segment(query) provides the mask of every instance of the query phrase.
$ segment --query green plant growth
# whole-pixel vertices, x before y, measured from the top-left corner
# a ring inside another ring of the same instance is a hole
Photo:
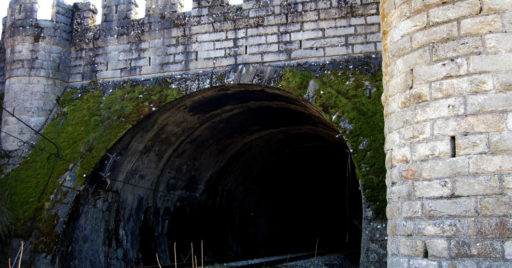
[[[332,70],[325,74],[317,76],[312,71],[304,70],[288,69],[284,71],[282,80],[278,85],[284,90],[301,97],[305,95],[312,79],[319,85],[314,94],[315,98],[314,104],[324,115],[336,125],[350,147],[353,160],[356,167],[356,174],[361,181],[366,199],[373,205],[374,211],[378,218],[385,219],[386,195],[385,175],[384,128],[383,108],[381,103],[382,85],[382,73],[378,72],[370,74],[356,69]]]
[[[96,164],[106,152],[128,129],[142,118],[163,104],[183,96],[179,90],[170,88],[168,84],[164,83],[146,87],[142,86],[128,86],[116,89],[111,95],[105,96],[99,91],[80,93],[76,90],[71,90],[65,93],[58,101],[61,111],[46,127],[43,134],[58,145],[58,149],[48,141],[42,138],[35,145],[28,157],[16,168],[0,180],[0,191],[10,194],[7,206],[15,223],[14,228],[15,236],[24,237],[31,229],[32,219],[38,219],[33,226],[40,234],[52,240],[53,229],[57,220],[51,215],[39,217],[46,214],[45,210],[51,209],[56,200],[50,201],[50,196],[59,185],[57,179],[78,163],[78,174],[84,176],[91,172]]]

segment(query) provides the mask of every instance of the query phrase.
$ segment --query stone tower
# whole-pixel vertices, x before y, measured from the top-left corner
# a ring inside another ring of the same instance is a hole
[[[59,0],[56,1],[52,20],[37,20],[37,0],[13,0],[10,2],[3,40],[6,52],[5,65],[5,88],[4,107],[35,129],[39,129],[43,127],[55,105],[57,98],[65,87],[68,79],[69,58],[70,50],[72,9]],[[3,148],[7,150],[19,149],[22,145],[19,140],[30,140],[34,138],[34,132],[13,117],[5,114],[2,119],[2,130],[12,135],[1,134]]]
[[[388,267],[510,267],[512,260],[512,19],[512,0],[388,0],[380,2],[383,34],[383,65],[385,88],[384,97],[388,196]]]

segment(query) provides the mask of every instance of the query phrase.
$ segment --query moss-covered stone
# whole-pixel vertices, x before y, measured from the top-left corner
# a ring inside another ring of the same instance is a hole
[[[314,93],[314,105],[332,122],[336,125],[349,145],[356,168],[356,172],[361,182],[366,199],[371,203],[378,218],[385,219],[386,195],[385,175],[384,130],[383,108],[380,99],[383,91],[382,84],[382,72],[369,73],[356,69],[347,69],[331,70],[321,75],[316,75],[312,72],[307,70],[289,69],[284,71],[279,87],[299,97],[305,97],[312,79],[318,86]]]
[[[74,89],[65,93],[58,101],[61,110],[55,118],[48,124],[43,133],[50,140],[54,142],[56,146],[42,138],[37,142],[28,156],[20,165],[0,180],[0,191],[8,193],[9,199],[7,205],[12,214],[15,225],[15,235],[19,237],[27,237],[33,230],[37,230],[40,235],[45,237],[43,248],[52,249],[49,245],[55,241],[53,232],[56,221],[55,217],[47,214],[53,203],[60,200],[50,200],[50,195],[60,186],[57,179],[77,164],[79,165],[77,173],[83,178],[90,173],[109,147],[117,141],[128,129],[142,118],[163,104],[178,98],[183,95],[179,90],[171,88],[168,83],[162,83],[145,87],[141,86],[127,86],[117,89],[111,94],[106,96],[99,91],[80,92]]]

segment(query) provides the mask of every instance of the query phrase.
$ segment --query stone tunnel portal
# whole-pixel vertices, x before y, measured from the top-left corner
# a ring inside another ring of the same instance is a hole
[[[110,265],[155,265],[157,252],[162,264],[174,264],[174,243],[176,242],[178,263],[190,261],[191,242],[195,244],[195,254],[199,256],[199,243],[203,240],[205,262],[224,262],[245,259],[314,251],[318,241],[318,252],[343,252],[358,264],[361,233],[361,195],[348,148],[344,140],[338,136],[338,130],[307,102],[274,88],[252,85],[217,86],[191,94],[161,108],[133,128],[108,151],[115,159],[109,172],[109,186],[99,174],[95,174],[75,205],[62,239],[59,263],[81,265],[85,262],[93,266]],[[105,173],[106,164],[97,168],[97,172]],[[96,239],[84,239],[84,235],[92,235]]]

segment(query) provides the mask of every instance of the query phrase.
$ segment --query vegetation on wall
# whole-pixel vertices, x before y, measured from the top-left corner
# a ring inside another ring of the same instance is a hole
[[[385,175],[384,128],[383,107],[381,103],[381,95],[383,91],[381,72],[370,73],[356,69],[343,69],[331,70],[319,76],[308,70],[288,69],[284,71],[282,80],[279,85],[284,90],[301,97],[308,95],[314,98],[313,104],[330,120],[336,125],[350,147],[353,160],[356,167],[356,173],[362,184],[364,195],[373,207],[377,218],[385,219],[386,195]],[[312,87],[309,91],[315,89],[314,93],[308,91],[311,81],[317,84],[318,88]]]
[[[48,213],[66,194],[56,197],[50,197],[60,185],[58,178],[74,168],[80,179],[75,187],[80,187],[86,175],[90,173],[109,148],[130,128],[145,116],[164,104],[184,95],[179,90],[171,88],[167,82],[149,86],[131,85],[116,89],[106,96],[93,85],[88,91],[69,90],[57,101],[61,111],[45,128],[43,135],[53,142],[41,138],[34,146],[29,156],[16,168],[0,180],[0,197],[7,194],[9,198],[7,202],[0,200],[0,238],[11,225],[14,221],[14,234],[18,237],[26,238],[34,229],[39,236],[37,251],[52,250],[57,238],[54,229],[59,219],[57,215]],[[350,147],[358,178],[361,180],[365,197],[373,206],[377,217],[383,219],[385,215],[386,198],[384,155],[383,114],[380,99],[382,93],[381,72],[372,73],[351,69],[342,69],[330,70],[319,76],[308,70],[286,69],[278,86],[284,90],[300,97],[308,96],[322,113],[336,125]],[[310,89],[313,80],[317,86]],[[4,212],[5,208],[10,211],[10,215]]]
[[[53,229],[56,223],[55,215],[46,214],[58,200],[51,200],[50,196],[59,185],[58,178],[73,168],[77,168],[80,179],[91,172],[96,164],[111,146],[133,125],[146,115],[160,106],[183,95],[179,90],[170,88],[168,84],[164,83],[150,86],[127,86],[117,89],[111,94],[106,96],[98,90],[90,90],[86,92],[80,92],[75,89],[67,92],[58,100],[60,112],[46,127],[43,134],[56,145],[43,138],[39,139],[26,159],[16,168],[0,180],[0,191],[8,193],[9,197],[7,206],[15,223],[14,227],[15,235],[19,237],[26,237],[32,230],[36,230],[51,244],[56,237],[52,237]],[[82,180],[74,187],[79,187]],[[38,219],[34,224],[33,219]]]

